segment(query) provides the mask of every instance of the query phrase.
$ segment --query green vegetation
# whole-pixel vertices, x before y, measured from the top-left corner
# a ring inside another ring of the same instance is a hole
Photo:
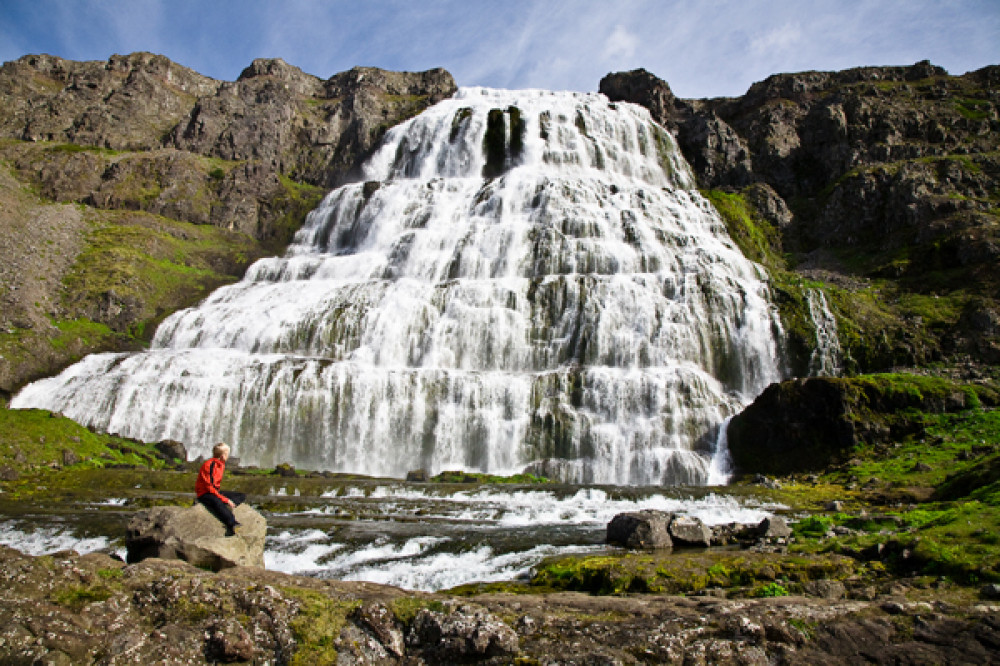
[[[297,588],[284,588],[282,592],[299,603],[299,610],[297,616],[290,624],[296,643],[296,650],[291,659],[292,666],[337,663],[337,653],[334,643],[345,625],[349,614],[360,605],[360,601],[339,601],[314,591]]]
[[[52,595],[52,601],[60,605],[68,607],[74,610],[79,611],[89,604],[95,602],[105,601],[113,595],[113,591],[102,585],[89,586],[85,585],[71,585],[60,589]]]
[[[14,410],[0,407],[0,467],[7,467],[20,473],[36,472],[66,464],[65,450],[71,453],[69,467],[80,470],[99,468],[111,465],[131,465],[160,470],[166,464],[152,446],[111,435],[95,433],[67,418],[44,410]]]
[[[444,471],[431,478],[431,482],[440,483],[517,484],[537,484],[550,483],[550,479],[532,474],[517,474],[509,476],[499,476],[482,473],[475,473],[459,471]]]

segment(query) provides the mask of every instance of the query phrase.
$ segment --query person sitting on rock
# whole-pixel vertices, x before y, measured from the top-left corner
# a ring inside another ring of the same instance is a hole
[[[236,535],[235,529],[239,524],[236,519],[232,509],[245,501],[246,495],[242,493],[220,490],[221,483],[231,448],[226,444],[220,442],[213,447],[213,457],[209,459],[201,466],[195,485],[196,500],[202,504],[226,526],[226,537]]]

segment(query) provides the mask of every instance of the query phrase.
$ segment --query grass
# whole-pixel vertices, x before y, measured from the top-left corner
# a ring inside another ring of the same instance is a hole
[[[21,473],[26,473],[64,463],[63,450],[71,450],[80,461],[72,466],[78,469],[99,468],[112,464],[141,466],[160,470],[166,463],[157,454],[152,446],[110,435],[95,433],[67,418],[44,410],[14,410],[0,407],[0,466],[5,466]]]

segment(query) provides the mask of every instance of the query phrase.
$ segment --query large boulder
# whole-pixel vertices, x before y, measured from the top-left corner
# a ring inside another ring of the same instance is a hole
[[[654,510],[643,510],[643,511],[618,514],[607,524],[606,542],[610,544],[632,549],[659,548],[671,548],[673,544],[669,530],[670,521],[674,518],[672,513]]]
[[[225,537],[225,526],[200,503],[190,507],[156,507],[136,513],[130,521],[127,530],[126,542],[128,563],[135,563],[148,558],[179,559],[200,567],[215,571],[236,566],[264,566],[263,556],[267,521],[255,510],[246,504],[237,506],[234,513],[239,524],[236,536]]]

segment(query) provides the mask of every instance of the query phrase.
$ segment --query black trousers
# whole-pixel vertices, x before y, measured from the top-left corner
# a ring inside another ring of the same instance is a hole
[[[197,497],[197,501],[201,503],[229,529],[234,528],[237,522],[233,513],[229,506],[213,494],[206,493]],[[245,501],[246,495],[243,493],[228,491],[220,491],[222,495],[231,500],[237,506]]]

